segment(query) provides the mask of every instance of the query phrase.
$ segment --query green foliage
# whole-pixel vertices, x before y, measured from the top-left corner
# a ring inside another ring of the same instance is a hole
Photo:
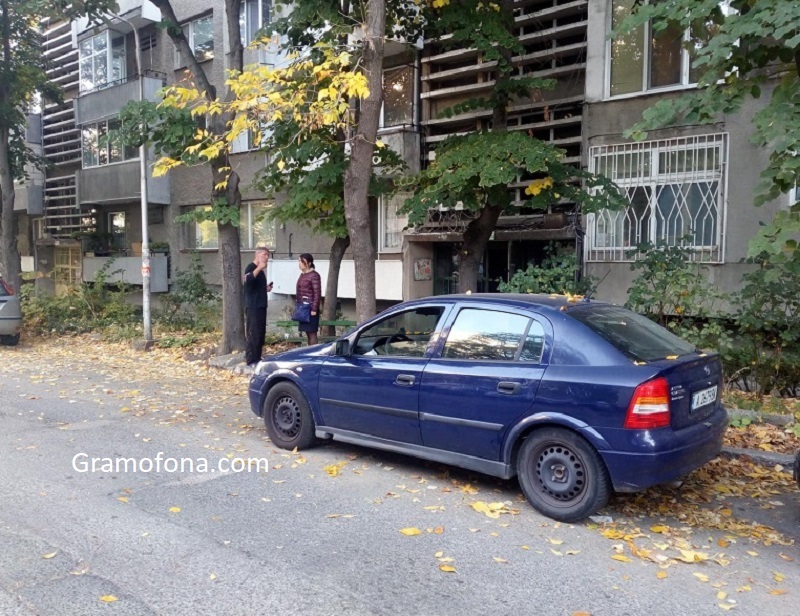
[[[644,113],[643,120],[627,133],[635,138],[643,138],[648,130],[683,123],[712,123],[723,115],[739,111],[749,99],[767,99],[754,116],[752,140],[756,145],[771,149],[769,165],[763,173],[755,196],[757,205],[776,198],[793,188],[800,178],[800,37],[800,2],[732,0],[730,14],[724,16],[718,0],[670,0],[662,2],[642,3],[613,36],[623,36],[651,20],[655,29],[664,29],[669,23],[709,34],[702,48],[692,50],[695,55],[693,66],[702,71],[697,90],[678,98],[660,101]],[[795,209],[792,216],[783,216],[778,222],[782,229],[800,233],[800,220]],[[750,256],[761,253],[760,247],[751,247]]]
[[[639,273],[629,290],[626,306],[635,311],[644,314],[700,348],[711,348],[723,352],[731,346],[732,340],[727,323],[723,320],[720,307],[728,298],[708,282],[704,274],[705,266],[691,261],[692,249],[681,246],[656,246],[650,243],[643,243],[627,255],[638,258],[631,264],[631,270]]]
[[[501,282],[498,287],[499,291],[505,293],[547,293],[570,294],[584,294],[590,290],[594,282],[593,278],[587,277],[578,280],[579,268],[579,262],[573,249],[567,252],[559,252],[559,248],[551,242],[546,248],[546,256],[539,265],[531,264],[524,270],[518,270],[508,282]]]
[[[750,373],[760,395],[768,394],[776,390],[784,394],[796,395],[800,382],[800,258],[795,251],[788,254],[763,253],[755,262],[758,268],[744,275],[744,286],[735,298],[736,318],[740,333],[746,342],[742,347],[743,365],[750,365]]]
[[[437,158],[421,173],[401,178],[397,183],[401,190],[412,192],[413,196],[406,200],[403,210],[409,214],[409,223],[414,224],[424,221],[428,210],[437,206],[452,207],[459,205],[470,211],[479,211],[488,204],[503,204],[509,212],[515,208],[508,199],[507,186],[521,177],[549,178],[548,182],[540,182],[527,203],[529,207],[542,209],[558,200],[575,201],[583,204],[584,211],[596,211],[603,208],[618,209],[625,206],[627,202],[614,184],[602,177],[577,169],[563,162],[564,152],[551,144],[532,138],[521,132],[477,132],[449,137],[437,148]],[[534,179],[531,186],[538,185]]]
[[[220,323],[220,297],[206,283],[203,275],[204,269],[199,254],[192,253],[191,263],[188,269],[177,272],[173,288],[169,294],[161,296],[160,301],[162,307],[155,314],[158,324],[168,329],[189,329],[195,331],[207,332],[216,330]]]
[[[752,424],[753,422],[752,418],[745,416],[740,416],[738,417],[734,417],[730,419],[729,424],[731,427],[736,428],[743,429]]]
[[[52,297],[35,293],[31,284],[23,287],[22,306],[25,326],[31,331],[41,334],[56,333],[83,333],[111,327],[122,329],[134,326],[137,320],[137,312],[135,307],[126,300],[131,290],[126,284],[109,286],[108,278],[119,270],[111,270],[114,260],[110,259],[96,274],[94,282],[81,284],[70,289],[66,294]]]

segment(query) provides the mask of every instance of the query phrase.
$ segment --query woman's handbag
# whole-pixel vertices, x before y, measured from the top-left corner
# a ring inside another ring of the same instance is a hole
[[[292,314],[291,319],[300,323],[307,323],[311,321],[311,303],[302,301],[297,301],[295,308]]]

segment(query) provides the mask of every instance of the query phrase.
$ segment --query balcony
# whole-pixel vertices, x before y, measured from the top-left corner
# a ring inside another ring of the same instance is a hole
[[[25,213],[29,215],[36,216],[44,214],[44,193],[42,185],[23,185],[15,187],[15,194],[14,211]]]
[[[378,135],[378,139],[395,152],[402,158],[407,167],[406,173],[414,174],[420,172],[420,136],[419,132],[409,125],[401,125],[392,127],[379,129]],[[379,167],[375,169],[379,174],[383,172]]]
[[[121,109],[130,101],[135,101],[139,99],[139,75],[132,76],[116,81],[82,94],[74,100],[75,122],[79,126],[106,119],[118,115]],[[165,77],[161,74],[154,72],[146,72],[144,76],[144,99],[150,101],[156,101],[158,92],[165,84]]]
[[[110,15],[110,20],[114,29],[123,32],[130,29],[129,23],[138,28],[161,21],[161,11],[148,0],[117,0],[118,9],[115,15],[122,17],[125,21]],[[83,35],[95,28],[96,22],[91,21],[86,17],[81,17],[72,22],[72,37],[73,47],[77,48],[77,40]]]
[[[143,284],[141,268],[143,259],[139,256],[125,256],[115,257],[84,257],[82,265],[82,277],[84,282],[94,282],[96,275],[100,270],[108,265],[105,281],[110,284],[121,283],[138,286]],[[168,257],[164,255],[150,255],[150,290],[155,293],[168,292]]]
[[[78,178],[78,202],[84,205],[91,204],[110,204],[136,201],[141,199],[140,188],[140,167],[138,159],[128,161],[86,168],[77,172]],[[153,177],[151,168],[148,168],[147,179],[148,202],[154,204],[170,204],[169,176]]]

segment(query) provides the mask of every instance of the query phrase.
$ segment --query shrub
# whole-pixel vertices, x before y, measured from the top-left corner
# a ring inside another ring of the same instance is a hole
[[[501,281],[498,287],[499,291],[505,293],[559,293],[582,294],[588,292],[594,280],[590,277],[580,278],[578,260],[574,250],[567,252],[560,252],[556,245],[552,243],[545,247],[546,256],[539,265],[530,264],[525,270],[518,270],[508,282]]]
[[[220,321],[220,297],[207,284],[203,276],[204,271],[199,254],[192,253],[190,267],[186,270],[177,272],[172,291],[160,298],[161,309],[156,312],[156,317],[159,323],[171,329],[190,329],[198,331],[212,331],[218,328]]]

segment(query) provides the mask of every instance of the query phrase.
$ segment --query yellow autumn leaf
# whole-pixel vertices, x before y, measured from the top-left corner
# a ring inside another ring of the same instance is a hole
[[[454,566],[446,564],[441,564],[440,563],[439,568],[441,571],[451,573],[456,572],[456,568]]]
[[[493,560],[498,563],[508,563],[508,560],[500,557],[493,557]]]
[[[755,551],[751,550],[748,550],[746,553],[751,556],[755,557],[759,555],[759,553]]]
[[[664,534],[668,533],[670,529],[668,526],[662,525],[655,525],[650,527],[650,530],[655,533]]]
[[[621,554],[615,554],[610,557],[613,559],[622,562],[634,562],[630,558],[625,555]]]
[[[117,597],[113,595],[103,595],[105,596],[101,596],[99,600],[106,603],[110,603],[118,601]]]
[[[42,555],[43,560],[44,559],[50,559],[54,558],[57,554],[57,552],[53,552],[48,554]]]
[[[657,571],[656,576],[659,579],[666,579],[668,576],[668,574],[664,569]]]
[[[726,611],[728,611],[732,610],[735,606],[734,604],[723,604],[721,603],[717,605],[722,609]]]
[[[702,573],[696,572],[692,574],[700,581],[703,582],[707,582],[709,581],[709,577]]]
[[[399,531],[404,535],[409,536],[411,536],[420,535],[422,532],[419,528],[413,527],[407,527],[409,528],[404,528]]]
[[[121,496],[116,499],[119,501],[125,503],[129,502],[129,500],[127,497]]]
[[[771,589],[769,592],[770,595],[775,595],[777,596],[786,594],[788,591],[784,589]]]
[[[209,577],[210,580],[213,581],[217,579],[217,575],[215,573],[211,573]]]
[[[690,550],[679,549],[681,556],[678,560],[689,563],[702,562],[709,559],[708,554],[696,551]]]
[[[741,593],[744,592],[749,592],[753,589],[748,585],[744,585],[739,587],[735,591]]]
[[[557,539],[549,538],[548,541],[552,544],[556,545],[560,545],[564,543],[564,541],[559,539]]]
[[[775,581],[780,583],[784,581],[786,576],[776,571],[773,571],[773,577]]]
[[[181,508],[179,507],[172,507],[168,510],[172,513],[176,513],[181,512]]]

